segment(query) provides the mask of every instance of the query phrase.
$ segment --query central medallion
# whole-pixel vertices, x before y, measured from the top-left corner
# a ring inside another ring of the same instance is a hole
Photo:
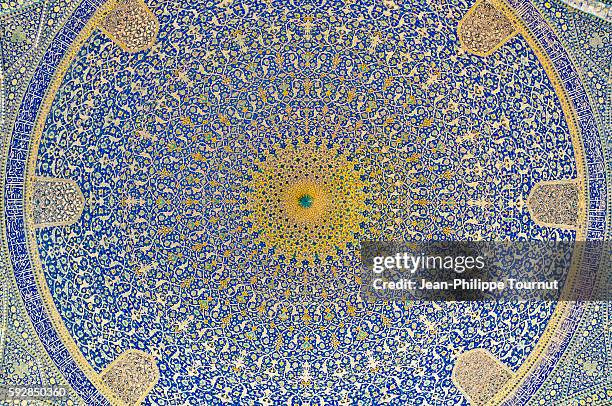
[[[306,195],[302,195],[298,200],[299,205],[300,203],[300,206],[306,209],[310,208],[312,205],[312,196],[305,194]]]
[[[252,173],[252,179],[249,186],[251,197],[247,203],[250,219],[261,243],[268,249],[289,260],[293,258],[304,261],[324,260],[335,258],[338,253],[357,240],[366,207],[365,198],[365,183],[361,180],[362,171],[335,148],[322,144],[301,142],[280,147],[266,153],[257,165],[257,170]]]
[[[328,192],[316,182],[306,179],[298,180],[293,184],[288,186],[281,200],[285,210],[287,217],[298,223],[311,222],[315,222],[320,221],[330,207],[328,200]]]

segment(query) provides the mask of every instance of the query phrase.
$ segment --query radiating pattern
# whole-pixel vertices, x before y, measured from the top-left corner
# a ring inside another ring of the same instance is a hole
[[[468,404],[468,398],[479,404],[494,398],[505,382],[518,377],[528,359],[538,359],[535,348],[560,316],[555,303],[532,301],[517,303],[366,302],[360,295],[359,248],[362,240],[572,240],[599,226],[586,215],[586,203],[596,201],[583,178],[594,153],[583,145],[553,70],[504,2],[373,2],[165,2],[132,0],[93,6],[81,5],[74,15],[88,15],[82,44],[66,39],[66,64],[55,78],[31,82],[48,89],[37,126],[28,132],[30,191],[24,192],[27,224],[7,229],[29,233],[33,270],[43,282],[18,282],[22,294],[32,287],[43,296],[45,317],[63,323],[54,327],[68,358],[84,372],[71,377],[50,354],[71,384],[90,381],[93,389],[74,389],[90,404],[105,402],[95,389],[116,402],[155,404],[356,404]],[[6,369],[12,376],[27,376],[32,368],[10,354]],[[476,374],[480,363],[500,366],[478,390]],[[578,362],[590,378],[609,360]],[[487,354],[465,368],[452,371],[467,354]],[[543,194],[541,185],[572,185],[556,193]],[[4,346],[14,352],[19,347],[9,335]],[[27,253],[9,245],[11,259]],[[35,328],[45,347],[52,340]],[[572,335],[577,325],[569,323],[563,334]],[[57,195],[69,183],[72,194]],[[11,208],[13,191],[4,195]],[[57,182],[44,189],[45,178]]]

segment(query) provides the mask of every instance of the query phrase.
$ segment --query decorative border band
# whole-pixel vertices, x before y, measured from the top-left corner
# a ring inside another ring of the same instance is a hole
[[[494,0],[510,11],[525,28],[522,32],[528,42],[535,42],[541,50],[551,67],[550,72],[556,76],[550,79],[558,82],[571,105],[572,117],[566,117],[579,132],[581,144],[574,147],[582,149],[585,168],[584,179],[587,196],[585,240],[603,240],[606,235],[607,189],[604,156],[594,115],[586,93],[568,54],[553,31],[530,0]],[[587,304],[579,302],[563,302],[558,305],[555,314],[554,326],[549,325],[545,333],[548,337],[541,337],[537,347],[533,352],[540,352],[539,356],[529,364],[520,367],[517,378],[496,395],[491,404],[501,404],[512,406],[525,404],[538,390],[555,367],[569,344],[585,310]],[[584,252],[579,266],[585,271],[596,273],[600,270],[600,262],[603,256],[603,252]]]
[[[8,150],[7,156],[4,198],[4,215],[9,255],[17,285],[33,326],[48,354],[71,386],[87,405],[109,405],[108,401],[89,379],[72,357],[53,325],[37,287],[34,270],[29,253],[25,227],[25,186],[26,168],[31,137],[45,94],[64,55],[99,7],[104,3],[99,0],[85,0],[77,8],[58,32],[43,56],[29,84],[16,117]]]

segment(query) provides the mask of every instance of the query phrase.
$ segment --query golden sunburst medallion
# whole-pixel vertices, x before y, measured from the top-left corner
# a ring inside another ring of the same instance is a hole
[[[338,252],[347,248],[347,244],[353,244],[357,239],[366,209],[366,184],[362,178],[362,171],[356,163],[351,161],[336,148],[314,143],[301,142],[283,147],[277,147],[265,154],[257,164],[257,169],[251,173],[250,190],[246,205],[250,218],[257,232],[258,240],[264,244],[267,250],[273,249],[275,253],[289,259],[312,261],[317,258],[324,260],[337,257]]]

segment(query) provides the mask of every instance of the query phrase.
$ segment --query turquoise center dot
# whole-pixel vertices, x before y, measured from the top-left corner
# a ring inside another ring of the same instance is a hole
[[[311,195],[305,194],[306,195],[302,195],[298,200],[299,203],[301,207],[306,208],[310,208],[312,205],[313,199]]]

